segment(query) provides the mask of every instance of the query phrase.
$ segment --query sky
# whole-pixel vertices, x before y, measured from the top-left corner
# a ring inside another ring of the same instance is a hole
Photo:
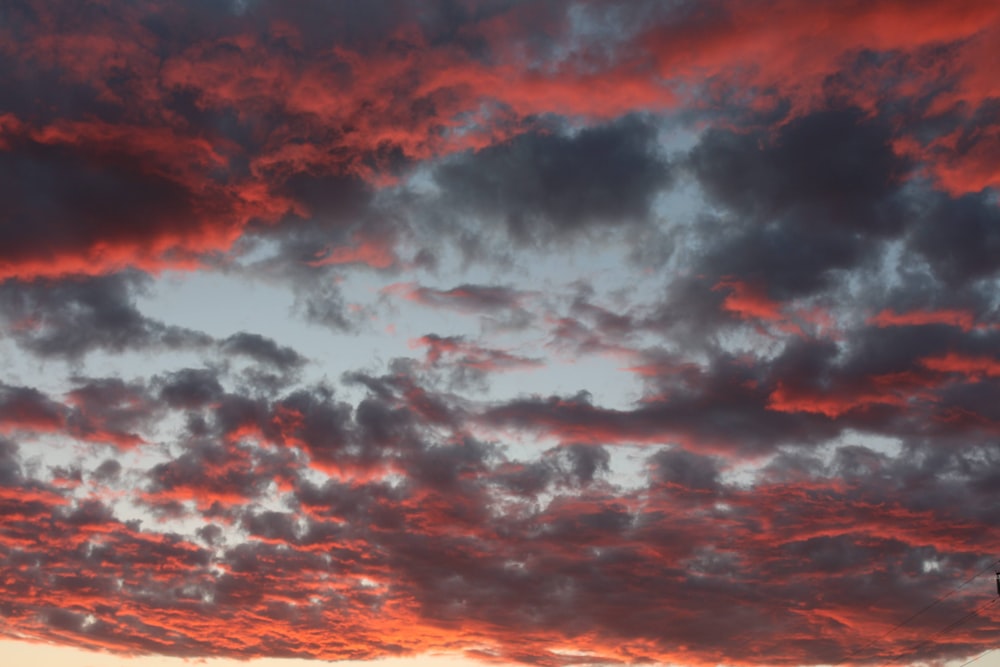
[[[956,667],[997,647],[1000,534],[1000,4],[993,0],[478,0],[163,0],[7,1],[0,4],[0,649],[4,665],[70,664],[91,667],[378,665],[385,667],[927,665]],[[1000,666],[1000,650],[976,665]]]

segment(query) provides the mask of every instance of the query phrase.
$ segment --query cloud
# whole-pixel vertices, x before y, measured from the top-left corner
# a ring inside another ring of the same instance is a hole
[[[793,119],[778,129],[776,136],[769,138],[761,134],[741,134],[727,130],[708,130],[690,154],[690,166],[711,201],[725,205],[742,215],[761,221],[787,219],[792,223],[830,226],[836,228],[863,229],[869,234],[890,233],[902,224],[886,201],[906,172],[907,163],[895,155],[891,145],[891,130],[883,120],[865,118],[858,109],[821,111]]]
[[[0,424],[5,432],[18,429],[48,431],[57,430],[63,426],[65,419],[65,408],[36,389],[30,387],[2,385],[0,389]]]
[[[966,332],[974,327],[975,318],[972,312],[964,310],[949,309],[935,310],[918,310],[899,313],[889,309],[885,309],[869,319],[869,322],[881,327],[894,326],[915,326],[941,324],[959,327]]]
[[[10,335],[24,348],[42,358],[59,358],[77,360],[94,351],[121,352],[130,350],[206,348],[213,340],[203,333],[157,321],[142,315],[135,305],[134,295],[148,284],[148,278],[140,274],[128,273],[57,281],[43,279],[27,283],[8,281],[0,284],[0,301],[3,307],[0,317]]]
[[[672,178],[671,164],[656,150],[656,128],[650,122],[639,117],[628,117],[612,124],[584,129],[570,135],[556,130],[539,130],[519,135],[502,144],[451,158],[435,170],[434,179],[443,192],[441,206],[454,214],[474,215],[500,221],[514,240],[524,243],[570,236],[593,229],[648,223],[655,195],[670,185]]]
[[[192,501],[205,511],[216,507],[241,506],[260,497],[267,491],[272,480],[279,481],[288,476],[288,460],[250,448],[195,440],[189,445],[184,453],[165,463],[155,465],[147,473],[149,483],[142,496],[143,501],[154,506],[170,507],[172,502]]]
[[[137,431],[146,429],[156,417],[159,407],[142,385],[128,384],[116,378],[103,379],[87,379],[79,384],[67,394],[67,402],[73,409],[67,424],[69,433],[75,437],[90,441],[105,441],[123,449],[132,448],[146,443]]]
[[[217,372],[211,369],[201,369],[185,368],[170,373],[163,377],[158,379],[158,397],[166,404],[174,408],[185,408],[190,409],[212,404],[222,397],[224,390],[219,380]]]
[[[996,607],[949,627],[992,595],[989,581],[954,589],[995,561],[1000,419],[996,77],[991,65],[1000,24],[997,3],[881,0],[542,3],[112,2],[70,9],[25,2],[10,7],[0,27],[0,196],[0,321],[13,377],[0,386],[0,634],[129,654],[358,660],[446,651],[483,661],[555,666],[636,663],[772,665],[957,661],[993,646]],[[212,336],[144,313],[138,303],[173,271],[215,271],[286,291],[294,318],[274,339],[240,325]],[[365,338],[377,314],[411,349]],[[303,323],[327,328],[327,343],[293,333]],[[532,369],[530,387],[507,373]]]
[[[280,346],[272,340],[261,335],[245,332],[239,332],[228,337],[220,342],[220,347],[223,352],[233,355],[245,356],[263,364],[280,369],[292,369],[302,366],[306,361],[300,354],[290,347]]]
[[[964,195],[957,199],[934,197],[925,209],[925,214],[913,231],[911,243],[914,249],[924,256],[940,279],[949,285],[956,286],[993,275],[998,267],[995,250],[1000,246],[997,221],[1000,216],[995,199],[984,194]]]
[[[106,273],[132,266],[147,269],[196,264],[200,255],[226,250],[238,236],[246,214],[239,212],[244,205],[239,195],[211,178],[211,170],[222,168],[227,160],[206,141],[176,133],[169,128],[154,128],[81,121],[57,123],[43,128],[33,128],[8,115],[0,153],[0,175],[4,184],[0,193],[5,200],[0,279]]]
[[[673,166],[653,149],[656,122],[639,114],[717,101],[768,106],[793,110],[774,166],[800,164],[781,193],[803,193],[838,174],[846,179],[852,194],[825,200],[832,212],[859,225],[872,223],[856,204],[892,155],[857,152],[834,114],[819,122],[837,76],[870,51],[880,57],[858,78],[875,80],[837,101],[898,116],[890,100],[928,95],[926,117],[948,112],[962,125],[958,134],[901,137],[907,153],[921,160],[955,195],[990,187],[989,133],[973,130],[990,122],[992,89],[982,63],[999,17],[990,3],[976,2],[954,11],[930,2],[911,12],[893,0],[881,0],[862,10],[846,1],[791,12],[786,3],[714,2],[699,12],[687,4],[612,9],[599,2],[578,8],[575,24],[563,3],[535,7],[503,2],[473,9],[447,3],[420,11],[392,3],[342,17],[340,9],[312,3],[294,11],[272,2],[254,3],[241,13],[226,5],[133,5],[121,12],[83,12],[78,23],[60,21],[60,10],[14,11],[4,60],[12,76],[1,93],[14,103],[3,122],[1,165],[20,166],[6,178],[9,231],[0,275],[19,278],[169,267],[193,268],[230,249],[245,230],[295,228],[295,220],[341,219],[366,208],[370,194],[359,179],[375,184],[391,181],[417,160],[452,155],[434,170],[449,205],[498,219],[522,242],[647,219],[652,198],[672,181]],[[353,246],[319,242],[334,263],[358,259],[389,267],[393,254],[376,238]],[[820,165],[796,150],[823,138],[842,147]],[[757,181],[753,189],[774,187],[774,167],[730,172]],[[715,151],[739,150],[740,138],[708,132]],[[550,115],[601,121],[570,132]],[[926,64],[926,53],[942,44],[950,57],[937,69]],[[901,32],[884,28],[904,18],[915,29]],[[909,80],[892,66],[902,59],[909,66]],[[956,173],[969,169],[968,187]],[[313,23],[332,26],[320,34]]]
[[[766,131],[744,133],[722,129],[707,131],[689,154],[688,165],[711,206],[720,207],[726,214],[720,224],[706,234],[721,234],[723,238],[708,245],[701,273],[765,285],[770,294],[781,300],[829,288],[837,270],[852,269],[871,259],[878,249],[880,240],[899,236],[910,215],[900,189],[909,165],[892,151],[889,125],[883,120],[865,118],[858,109],[820,111],[797,118],[780,127],[773,137]]]
[[[926,457],[895,458],[858,446],[841,446],[832,462],[779,456],[751,488],[726,480],[720,458],[676,448],[652,451],[647,460],[648,481],[633,490],[593,484],[610,462],[603,448],[572,443],[533,461],[512,460],[493,444],[435,437],[418,412],[373,393],[350,412],[328,410],[330,396],[319,388],[282,397],[260,414],[280,415],[283,446],[319,452],[336,422],[347,438],[341,466],[357,444],[392,458],[397,482],[356,476],[308,482],[280,451],[245,442],[191,441],[180,455],[152,467],[141,493],[152,502],[176,496],[185,512],[213,514],[225,505],[239,532],[202,531],[209,546],[116,520],[110,507],[98,501],[81,501],[24,473],[14,444],[4,445],[2,487],[18,489],[15,495],[0,493],[4,509],[3,553],[7,559],[43,558],[46,575],[27,567],[4,581],[7,617],[32,634],[92,647],[182,655],[271,655],[368,658],[442,647],[441,628],[460,626],[496,656],[533,662],[571,662],[552,649],[572,639],[580,652],[616,662],[640,655],[654,660],[775,654],[792,663],[815,655],[832,662],[887,629],[869,604],[871,576],[881,577],[894,597],[923,605],[952,586],[952,577],[921,569],[931,559],[947,570],[981,568],[982,528],[989,521],[987,469],[967,464],[980,453],[950,449],[942,463]],[[287,510],[266,510],[247,503],[261,496],[273,479],[283,486]],[[913,627],[877,649],[878,656],[902,650],[921,637]],[[962,651],[987,639],[972,625],[947,650]],[[118,471],[103,460],[91,470],[105,484],[119,488]],[[919,489],[906,481],[943,465],[955,478],[933,476]],[[719,619],[745,629],[721,641],[716,630]],[[961,600],[954,600],[933,621],[964,612]],[[211,642],[220,622],[229,626],[231,641]],[[553,487],[560,473],[576,476],[571,486]],[[32,517],[50,516],[49,528],[40,534]],[[788,625],[804,637],[792,648],[787,643]],[[793,608],[774,602],[794,595]],[[935,520],[944,511],[952,512],[948,523]],[[375,626],[383,640],[369,637]]]
[[[521,291],[501,286],[465,284],[446,290],[432,288],[415,284],[397,283],[385,288],[384,292],[390,294],[398,294],[409,300],[431,307],[454,310],[459,312],[480,313],[492,313],[498,311],[519,308],[522,302],[528,295]]]
[[[484,382],[487,374],[537,369],[545,366],[545,361],[540,358],[523,356],[507,350],[485,347],[458,336],[441,337],[435,334],[427,334],[410,342],[411,348],[425,348],[425,365],[430,368],[443,371],[450,375],[452,384],[465,386],[471,382]]]

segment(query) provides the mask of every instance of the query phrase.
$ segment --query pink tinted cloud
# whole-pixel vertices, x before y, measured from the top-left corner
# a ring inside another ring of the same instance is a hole
[[[971,331],[976,325],[976,317],[971,311],[954,309],[924,310],[917,310],[905,312],[897,312],[891,309],[884,309],[874,316],[869,318],[868,323],[879,327],[900,326],[915,326],[937,324],[943,324],[957,327],[965,331]]]
[[[399,260],[395,252],[392,238],[372,237],[359,233],[354,235],[349,245],[328,248],[323,255],[306,263],[315,267],[329,265],[356,264],[363,264],[375,269],[387,269],[397,264]]]
[[[1000,377],[1000,361],[992,356],[963,354],[961,353],[949,352],[939,356],[926,357],[920,360],[920,364],[930,370],[944,373],[964,375],[973,382],[986,378],[993,378]]]
[[[162,191],[176,209],[141,213],[124,206],[108,208],[113,220],[91,220],[77,241],[52,247],[37,240],[0,258],[0,277],[101,273],[133,265],[150,271],[168,267],[195,268],[204,254],[228,251],[253,219],[272,223],[309,207],[286,193],[284,183],[293,175],[356,174],[377,183],[391,181],[392,154],[416,161],[495,144],[519,132],[529,118],[552,113],[599,122],[637,111],[673,109],[719,91],[758,90],[757,104],[790,100],[795,114],[814,109],[824,100],[824,84],[864,50],[916,59],[924,48],[948,47],[940,72],[914,68],[915,81],[898,82],[889,75],[867,94],[881,100],[922,84],[936,91],[938,107],[968,116],[998,93],[988,63],[1000,26],[1000,13],[992,1],[959,3],[843,0],[808,5],[775,0],[763,3],[728,1],[699,11],[652,20],[602,54],[597,44],[580,43],[553,62],[538,64],[528,32],[545,25],[556,39],[570,40],[572,29],[562,13],[529,6],[516,7],[463,27],[465,36],[487,44],[491,58],[476,58],[453,44],[435,42],[416,24],[404,20],[363,44],[312,44],[304,35],[310,27],[264,13],[270,29],[263,34],[248,19],[232,16],[225,27],[209,27],[190,43],[152,31],[143,20],[149,11],[164,22],[183,21],[184,8],[129,6],[117,12],[87,14],[85,30],[44,8],[5,42],[7,55],[24,66],[15,73],[25,78],[36,68],[88,89],[116,110],[115,121],[65,118],[46,121],[15,113],[5,114],[0,145],[9,152],[24,142],[64,150],[90,166],[119,162],[128,171]],[[964,143],[942,138],[928,147],[910,144],[948,193],[977,192],[998,182],[994,132],[982,131]],[[253,140],[242,146],[171,106],[175,95],[189,95],[202,111],[232,112],[246,125]],[[382,268],[392,265],[391,253],[370,239],[350,249],[331,250],[327,262],[362,262]],[[767,303],[753,304],[759,315],[774,315]],[[250,173],[239,173],[234,163],[247,162]]]
[[[841,333],[836,319],[828,309],[820,306],[804,306],[793,303],[782,303],[771,299],[762,287],[734,278],[724,278],[711,287],[713,291],[727,291],[720,308],[741,320],[756,323],[763,330],[771,329],[782,334],[790,334],[802,337],[812,336],[832,338],[840,337]]]
[[[461,337],[443,337],[435,335],[426,335],[410,341],[411,348],[426,348],[425,358],[428,365],[432,366],[453,364],[463,367],[486,372],[502,372],[538,368],[545,365],[543,360],[513,354],[505,350],[480,346]]]

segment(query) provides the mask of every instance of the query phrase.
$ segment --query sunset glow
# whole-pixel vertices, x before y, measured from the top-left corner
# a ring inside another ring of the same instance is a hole
[[[1000,4],[994,0],[524,0],[137,0],[13,1],[0,7],[0,666],[168,667],[183,664],[289,666],[312,660],[403,667],[654,664],[675,666],[960,665],[998,647],[1000,539]],[[1000,650],[974,664],[1000,666]]]

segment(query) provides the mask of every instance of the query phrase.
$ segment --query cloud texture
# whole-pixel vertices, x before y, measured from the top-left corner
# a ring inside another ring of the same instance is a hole
[[[663,663],[699,665],[904,664],[971,657],[993,646],[1000,611],[983,576],[1000,557],[1000,79],[995,75],[1000,9],[995,1],[880,0],[653,2],[296,2],[94,2],[57,5],[23,0],[0,9],[0,364],[0,635],[131,654],[357,659],[444,651],[487,662],[547,665]],[[243,293],[164,307],[163,293],[196,279],[242,284]],[[274,309],[268,289],[288,296],[263,332],[228,312]],[[197,312],[224,322],[210,331],[184,315]]]

